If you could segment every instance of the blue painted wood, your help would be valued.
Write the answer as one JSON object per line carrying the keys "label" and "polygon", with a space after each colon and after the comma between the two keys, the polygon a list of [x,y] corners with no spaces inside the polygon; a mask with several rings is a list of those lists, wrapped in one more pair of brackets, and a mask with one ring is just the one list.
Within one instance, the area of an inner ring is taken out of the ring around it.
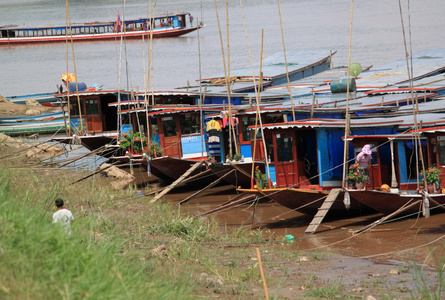
{"label": "blue painted wood", "polygon": [[329,170],[330,162],[329,164],[328,141],[328,133],[326,129],[318,129],[316,137],[317,141],[318,159],[319,172],[320,176],[320,180],[319,185],[322,186],[324,181],[328,181],[330,180],[329,173],[325,171]]}
{"label": "blue painted wood", "polygon": [[395,141],[394,144],[397,145],[398,159],[399,165],[400,183],[404,183],[408,181],[407,171],[406,158],[405,150],[404,141]]}
{"label": "blue painted wood", "polygon": [[[188,136],[182,136],[181,139],[182,153],[183,155],[194,154],[201,154],[202,145],[203,141],[202,135],[192,135]],[[204,152],[206,150],[205,146],[204,148]]]}
{"label": "blue painted wood", "polygon": [[269,169],[271,182],[276,182],[276,173],[275,166],[273,165],[269,165]]}
{"label": "blue painted wood", "polygon": [[251,146],[250,144],[248,145],[241,145],[240,147],[241,151],[241,155],[245,157],[243,158],[251,158],[252,156]]}

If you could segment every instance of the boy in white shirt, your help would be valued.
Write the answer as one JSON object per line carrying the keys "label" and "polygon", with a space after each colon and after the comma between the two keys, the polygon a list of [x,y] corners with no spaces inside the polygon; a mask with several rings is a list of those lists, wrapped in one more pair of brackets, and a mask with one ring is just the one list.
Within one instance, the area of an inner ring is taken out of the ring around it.
{"label": "boy in white shirt", "polygon": [[74,219],[74,218],[70,210],[64,208],[64,201],[59,198],[55,200],[55,204],[58,210],[53,215],[53,222],[51,223],[59,223],[65,230],[65,231],[68,235],[71,234],[71,223]]}

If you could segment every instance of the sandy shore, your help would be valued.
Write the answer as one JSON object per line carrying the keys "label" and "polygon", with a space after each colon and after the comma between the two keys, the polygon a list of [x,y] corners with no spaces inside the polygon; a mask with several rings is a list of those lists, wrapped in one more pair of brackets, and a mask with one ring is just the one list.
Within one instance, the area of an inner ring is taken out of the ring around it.
{"label": "sandy shore", "polygon": [[15,104],[8,101],[3,101],[5,100],[4,98],[2,102],[2,96],[0,96],[0,116],[1,118],[8,117],[17,117],[29,115],[26,112],[31,110],[36,111],[32,114],[34,115],[38,115],[37,111],[41,113],[39,114],[46,113],[57,111],[60,111],[60,108],[48,107],[47,107],[40,105],[29,105]]}

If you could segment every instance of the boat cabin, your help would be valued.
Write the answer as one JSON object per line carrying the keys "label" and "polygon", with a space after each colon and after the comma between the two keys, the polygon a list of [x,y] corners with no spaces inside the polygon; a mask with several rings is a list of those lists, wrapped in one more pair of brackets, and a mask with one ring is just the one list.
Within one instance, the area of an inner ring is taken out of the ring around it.
{"label": "boat cabin", "polygon": [[144,108],[124,111],[119,112],[122,115],[126,115],[125,119],[128,119],[129,128],[134,132],[140,132],[144,135],[149,135],[152,143],[159,143],[163,151],[163,155],[178,158],[197,159],[203,156],[207,157],[205,134],[201,134],[200,127],[200,115],[199,108],[193,107],[188,107],[181,108],[170,106],[163,106],[158,108],[154,108],[147,113]]}
{"label": "boat cabin", "polygon": [[[368,186],[370,189],[379,190],[383,184],[402,190],[413,190],[417,189],[418,170],[423,169],[419,159],[420,151],[416,154],[416,145],[415,136],[411,134],[375,135],[349,136],[348,139],[354,150],[355,158],[366,144],[370,145],[372,152],[372,159],[369,170],[370,183]],[[421,141],[423,157],[425,162],[430,161],[427,157],[427,144],[426,139],[422,136]]]}
{"label": "boat cabin", "polygon": [[442,127],[431,128],[420,130],[422,135],[426,136],[427,140],[427,152],[428,163],[424,168],[431,167],[436,167],[441,171],[439,175],[440,179],[439,184],[441,188],[445,188],[445,127],[441,126]]}
{"label": "boat cabin", "polygon": [[[90,92],[86,92],[79,92],[79,97],[77,97],[76,93],[71,93],[69,97],[65,94],[60,96],[62,99],[64,106],[69,108],[69,118],[82,118],[82,121],[77,128],[71,128],[72,132],[70,133],[76,133],[79,135],[104,133],[107,132],[117,132],[118,127],[117,122],[117,107],[110,107],[109,104],[117,101],[118,97],[118,91],[98,91]],[[123,98],[128,97],[130,94],[126,94]]]}

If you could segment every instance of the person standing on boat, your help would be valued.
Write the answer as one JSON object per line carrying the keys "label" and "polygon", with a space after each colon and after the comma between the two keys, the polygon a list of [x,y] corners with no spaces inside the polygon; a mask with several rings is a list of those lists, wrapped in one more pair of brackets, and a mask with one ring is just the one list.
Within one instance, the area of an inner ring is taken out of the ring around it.
{"label": "person standing on boat", "polygon": [[62,84],[60,88],[60,93],[67,93],[68,89],[68,82],[62,79]]}
{"label": "person standing on boat", "polygon": [[370,183],[369,174],[369,166],[372,159],[372,153],[370,145],[365,145],[357,156],[356,160],[359,165],[363,168],[363,175],[367,175],[367,179],[365,182],[369,184]]}
{"label": "person standing on boat", "polygon": [[70,210],[64,208],[64,203],[63,199],[59,198],[55,200],[55,204],[57,208],[57,210],[53,215],[53,222],[51,223],[58,223],[64,228],[66,233],[69,235],[71,234],[71,223],[74,219],[73,215]]}
{"label": "person standing on boat", "polygon": [[189,16],[190,24],[191,28],[193,26],[193,22],[194,18],[191,14]]}

